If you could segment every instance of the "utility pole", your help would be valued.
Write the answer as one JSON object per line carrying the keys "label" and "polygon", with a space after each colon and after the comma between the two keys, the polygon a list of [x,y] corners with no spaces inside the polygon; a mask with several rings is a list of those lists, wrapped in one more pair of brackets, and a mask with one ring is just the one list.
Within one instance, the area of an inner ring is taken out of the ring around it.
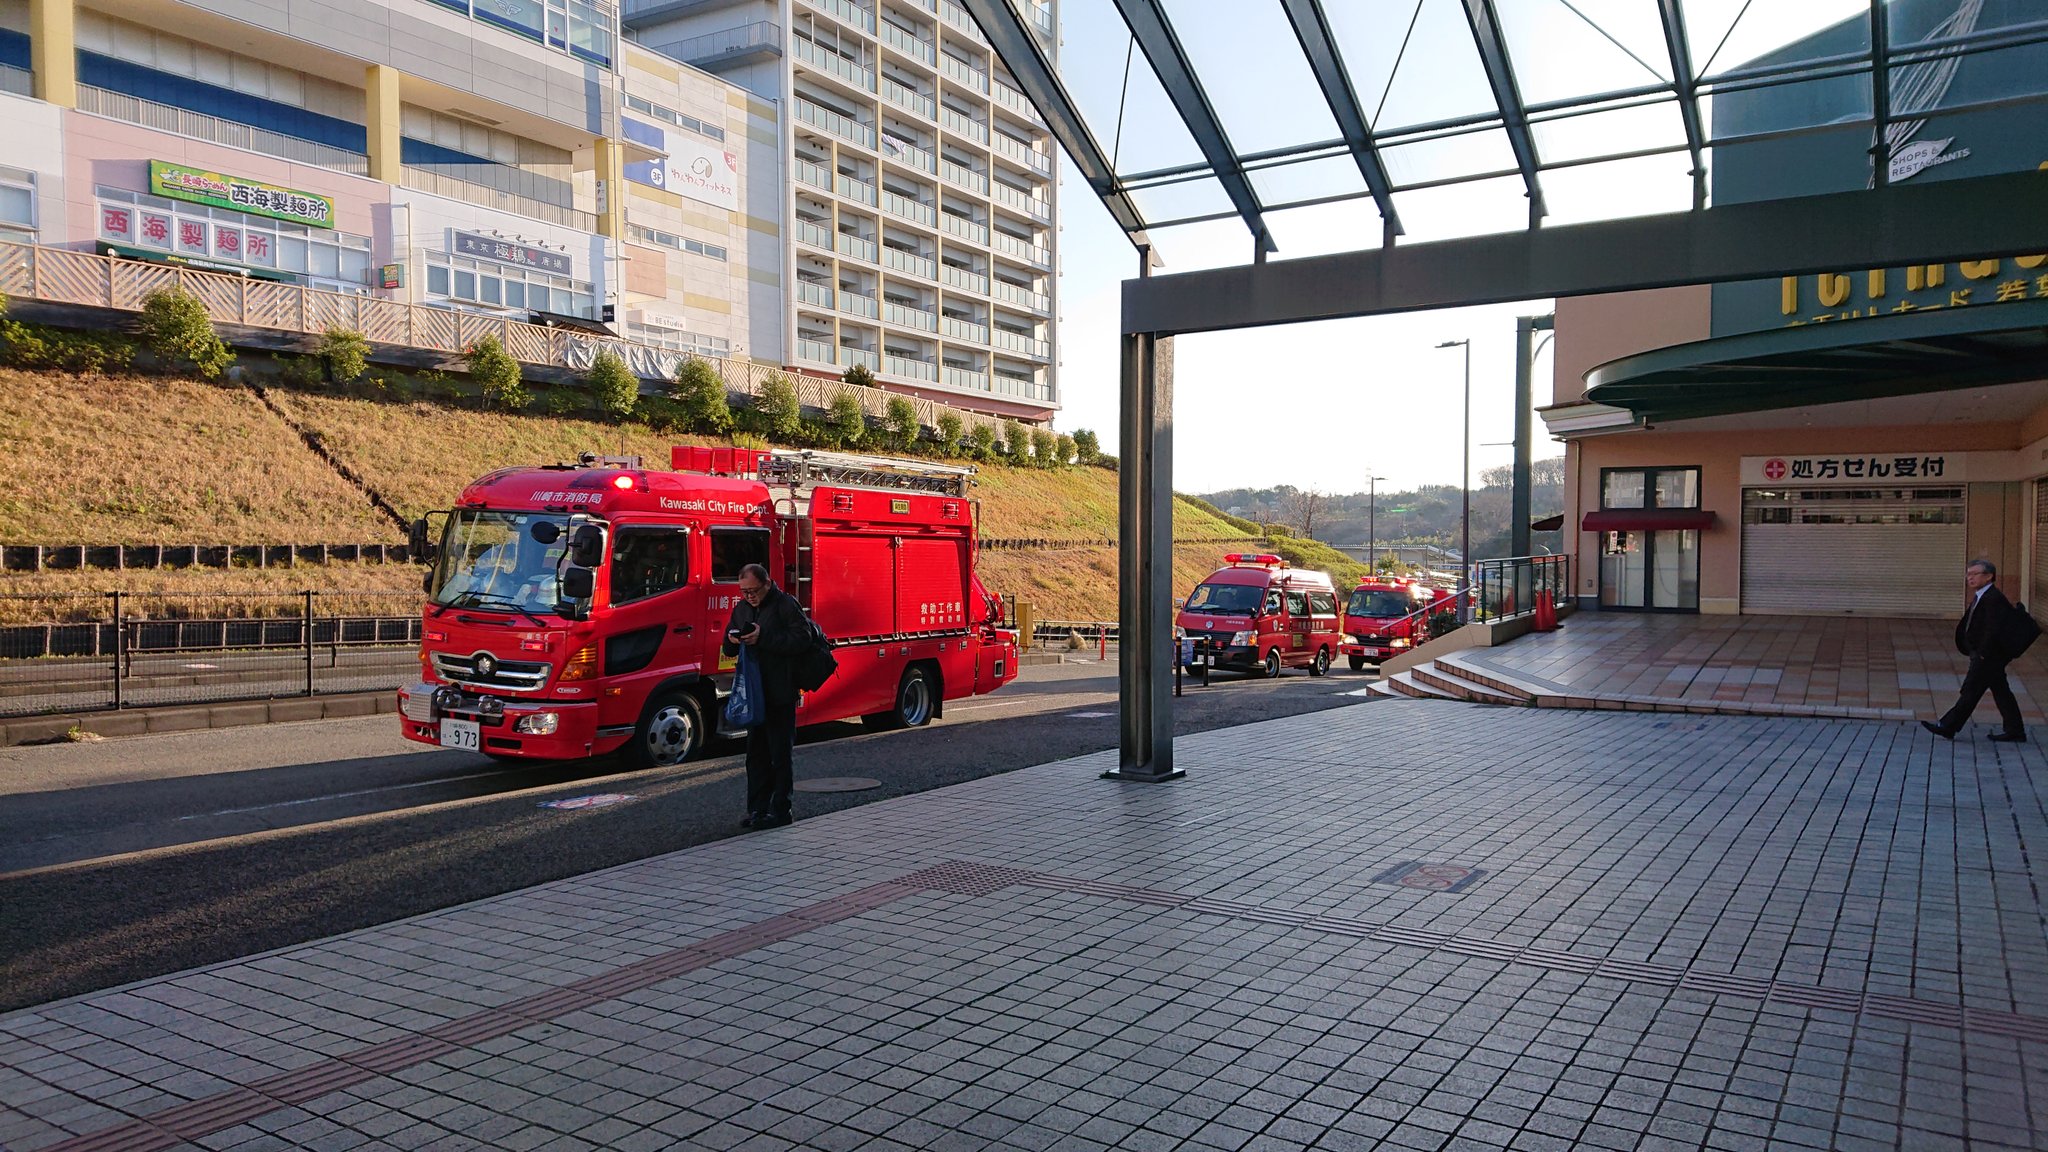
{"label": "utility pole", "polygon": [[1376,486],[1377,476],[1369,474],[1369,530],[1368,565],[1369,575],[1377,575],[1376,524]]}
{"label": "utility pole", "polygon": [[1467,594],[1461,601],[1460,622],[1470,621],[1470,590],[1473,570],[1470,548],[1470,343],[1468,338],[1440,343],[1438,349],[1461,345],[1464,350],[1464,371],[1463,428],[1461,442],[1463,457],[1463,471],[1461,475],[1461,509],[1460,554]]}

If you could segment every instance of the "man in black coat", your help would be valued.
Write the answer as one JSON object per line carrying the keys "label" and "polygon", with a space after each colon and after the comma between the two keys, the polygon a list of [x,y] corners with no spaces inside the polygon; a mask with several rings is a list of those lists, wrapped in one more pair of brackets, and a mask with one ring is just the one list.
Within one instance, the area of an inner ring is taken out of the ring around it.
{"label": "man in black coat", "polygon": [[799,692],[796,681],[797,659],[812,643],[808,622],[794,597],[774,586],[762,564],[749,564],[742,569],[738,582],[742,600],[734,609],[722,649],[727,656],[737,656],[744,645],[759,669],[763,691],[764,721],[749,731],[747,756],[748,814],[741,825],[755,830],[790,824],[793,783],[793,748]]}
{"label": "man in black coat", "polygon": [[2025,740],[2023,718],[2007,679],[2006,666],[2011,657],[2004,639],[2013,632],[2015,608],[1995,585],[1996,568],[1990,561],[1979,559],[1966,566],[1966,581],[1971,600],[1955,631],[1956,649],[1970,659],[1957,704],[1937,722],[1922,721],[1922,726],[1944,739],[1952,740],[1973,713],[1987,689],[1991,693],[2003,723],[2003,731],[1991,735],[1993,741],[2020,742]]}

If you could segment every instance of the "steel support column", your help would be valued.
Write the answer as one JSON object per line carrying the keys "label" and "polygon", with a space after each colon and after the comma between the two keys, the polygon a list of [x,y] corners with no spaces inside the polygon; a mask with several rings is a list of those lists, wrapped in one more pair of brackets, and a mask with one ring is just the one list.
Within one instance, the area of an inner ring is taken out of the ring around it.
{"label": "steel support column", "polygon": [[[1172,396],[1173,340],[1169,334],[1143,333],[1122,336],[1119,464],[1120,522],[1120,765],[1103,778],[1159,783],[1185,775],[1173,766],[1171,662],[1177,660],[1173,635],[1172,537]],[[1141,251],[1141,262],[1149,263],[1149,252]]]}
{"label": "steel support column", "polygon": [[1552,316],[1521,316],[1517,321],[1516,344],[1515,416],[1511,498],[1510,545],[1509,554],[1516,557],[1531,555],[1533,402],[1533,333],[1552,329]]}

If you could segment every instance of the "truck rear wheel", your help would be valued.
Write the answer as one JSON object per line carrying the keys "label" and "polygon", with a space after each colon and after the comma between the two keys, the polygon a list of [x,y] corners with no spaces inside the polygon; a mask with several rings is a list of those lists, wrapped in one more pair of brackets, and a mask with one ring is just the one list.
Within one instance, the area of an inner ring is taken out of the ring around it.
{"label": "truck rear wheel", "polygon": [[695,695],[680,689],[661,693],[651,700],[632,738],[622,751],[628,764],[636,768],[664,767],[684,763],[700,755],[706,743],[706,732],[701,704]]}
{"label": "truck rear wheel", "polygon": [[934,687],[932,679],[924,668],[913,666],[906,670],[898,686],[894,706],[890,711],[862,716],[863,724],[872,729],[891,729],[920,727],[930,722],[934,714]]}
{"label": "truck rear wheel", "polygon": [[1278,678],[1282,673],[1282,659],[1277,647],[1268,650],[1264,663],[1264,677],[1269,678]]}
{"label": "truck rear wheel", "polygon": [[1353,655],[1348,658],[1349,669],[1354,673],[1361,672],[1364,668],[1366,661],[1362,655]]}
{"label": "truck rear wheel", "polygon": [[1330,654],[1328,648],[1319,648],[1310,669],[1311,675],[1318,677],[1326,675],[1330,662]]}

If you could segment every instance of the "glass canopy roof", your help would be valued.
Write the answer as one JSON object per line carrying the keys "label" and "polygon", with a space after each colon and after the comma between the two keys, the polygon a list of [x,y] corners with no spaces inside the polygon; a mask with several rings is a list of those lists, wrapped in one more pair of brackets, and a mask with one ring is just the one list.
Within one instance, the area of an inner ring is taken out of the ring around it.
{"label": "glass canopy roof", "polygon": [[[1060,0],[1061,46],[1057,77],[1038,64],[1079,122],[1061,126],[1058,107],[1044,108],[1071,154],[1078,139],[1097,154],[1074,157],[1097,194],[1122,201],[1119,223],[1143,244],[1177,228],[1210,234],[1219,220],[1249,229],[1256,249],[1294,254],[1330,251],[1330,228],[1362,247],[1707,207],[1711,204],[1985,173],[1983,163],[1941,167],[1958,115],[2048,102],[2048,5],[2039,0]],[[1755,172],[1803,153],[1850,158],[1779,191]],[[991,38],[1019,78],[1034,66],[1014,39]],[[1716,158],[1747,148],[1744,178],[1716,172]]]}

